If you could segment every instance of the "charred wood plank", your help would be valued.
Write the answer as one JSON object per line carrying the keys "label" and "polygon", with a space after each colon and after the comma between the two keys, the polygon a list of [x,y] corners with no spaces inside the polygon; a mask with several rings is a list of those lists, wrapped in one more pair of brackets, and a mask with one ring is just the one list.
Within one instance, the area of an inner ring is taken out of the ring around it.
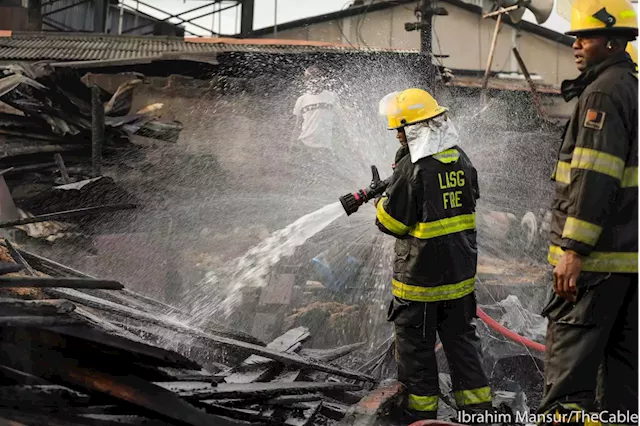
{"label": "charred wood plank", "polygon": [[[0,424],[4,425],[19,426],[33,426],[35,425],[60,426],[137,426],[141,425],[148,426],[170,426],[176,423],[167,423],[159,420],[136,416],[83,415],[75,415],[64,412],[40,411],[35,411],[0,409]],[[231,423],[235,425],[239,423]]]}
{"label": "charred wood plank", "polygon": [[101,100],[100,95],[100,88],[94,84],[91,88],[91,114],[92,122],[91,126],[92,132],[92,168],[94,176],[101,176],[102,154],[102,149],[105,137],[105,114],[104,105]]}
{"label": "charred wood plank", "polygon": [[227,417],[238,420],[251,422],[252,424],[271,425],[275,426],[283,424],[280,421],[273,419],[268,416],[262,415],[260,411],[248,409],[234,408],[214,403],[204,403],[200,402],[197,405],[205,409],[206,412]]}
{"label": "charred wood plank", "polygon": [[289,414],[284,423],[285,425],[292,426],[307,426],[311,424],[314,418],[320,409],[323,403],[322,401],[316,401],[314,402],[307,402],[299,404],[304,408],[301,414],[297,414],[296,412]]}
{"label": "charred wood plank", "polygon": [[[240,338],[246,338],[245,334],[227,330],[214,330],[222,335],[219,336],[210,334],[181,323],[163,315],[153,315],[146,312],[127,307],[123,305],[99,298],[76,290],[58,288],[56,289],[47,289],[47,293],[84,305],[88,307],[116,314],[122,317],[136,320],[195,337],[203,338],[209,343],[221,343],[217,340],[228,342],[233,346],[237,346],[248,345],[252,347],[263,349],[263,348],[250,343],[224,337],[228,335]],[[259,341],[252,337],[252,341]]]}
{"label": "charred wood plank", "polygon": [[292,383],[298,380],[302,375],[302,371],[300,370],[294,370],[292,371],[287,371],[283,372],[277,377],[271,382],[273,383]]}
{"label": "charred wood plank", "polygon": [[[277,366],[273,360],[255,355],[248,357],[235,371],[223,380],[228,383],[249,383],[264,380],[273,372],[273,367]],[[302,342],[310,337],[310,333],[306,327],[298,327],[288,331],[267,345],[267,348],[283,352],[291,353],[300,348]],[[258,366],[257,369],[245,372],[240,371],[244,369]]]}
{"label": "charred wood plank", "polygon": [[203,412],[168,390],[130,374],[111,374],[100,371],[94,367],[86,366],[87,360],[83,361],[86,365],[79,365],[77,360],[66,358],[55,350],[49,350],[41,348],[31,353],[31,357],[25,357],[24,349],[19,346],[2,341],[0,345],[7,357],[7,363],[13,368],[21,369],[30,368],[33,373],[50,381],[81,390],[90,394],[96,394],[108,396],[137,406],[154,413],[164,419],[180,425],[206,426],[214,424],[223,426],[236,424],[229,420]]}
{"label": "charred wood plank", "polygon": [[233,407],[242,406],[249,406],[258,403],[261,405],[286,406],[303,402],[311,402],[321,400],[324,398],[321,394],[303,394],[301,395],[286,395],[273,398],[265,401],[264,398],[252,398],[226,399],[216,400],[216,403],[221,405]]}
{"label": "charred wood plank", "polygon": [[112,212],[117,211],[137,208],[137,205],[129,203],[125,203],[123,204],[114,204],[77,209],[51,213],[26,218],[10,221],[0,222],[0,228],[5,228],[35,223],[64,219],[72,217]]}
{"label": "charred wood plank", "polygon": [[35,271],[27,262],[24,258],[16,249],[11,242],[7,239],[5,239],[4,242],[12,258],[27,271],[28,275],[34,276],[37,275]]}
{"label": "charred wood plank", "polygon": [[0,327],[42,327],[66,325],[75,325],[84,324],[84,322],[78,319],[55,316],[0,316]]}
{"label": "charred wood plank", "polygon": [[29,143],[30,141],[20,138],[12,138],[12,142],[17,142],[8,147],[5,143],[4,149],[0,149],[0,159],[2,159],[24,155],[39,154],[50,154],[58,152],[68,152],[81,150],[83,148],[79,145],[67,144],[62,145],[49,143],[47,144],[39,143],[37,144]]}
{"label": "charred wood plank", "polygon": [[[117,359],[124,364],[136,363],[147,364],[155,367],[162,366],[196,369],[200,368],[198,364],[177,353],[149,345],[140,341],[136,341],[112,335],[87,327],[64,327],[50,327],[40,330],[29,330],[22,332],[19,336],[9,333],[0,334],[3,340],[19,344],[27,338],[33,343],[53,349],[62,354],[70,355],[75,354],[92,353],[95,361],[106,360],[105,356],[111,359]],[[167,373],[162,373],[163,377],[167,377]],[[4,318],[0,316],[0,322]]]}
{"label": "charred wood plank", "polygon": [[0,261],[0,275],[4,275],[6,274],[19,272],[23,270],[24,268],[23,266],[16,263],[10,262]]}
{"label": "charred wood plank", "polygon": [[[65,265],[59,263],[31,252],[20,249],[18,251],[37,269],[51,276],[87,278],[97,279],[97,278],[87,274]],[[117,293],[109,293],[110,296],[119,297],[123,298],[127,296],[134,300],[154,308],[165,311],[172,314],[183,315],[187,315],[178,309],[166,304],[128,289],[124,288],[121,296]]]}
{"label": "charred wood plank", "polygon": [[33,406],[41,408],[48,407],[77,406],[88,406],[91,398],[87,395],[59,385],[15,385],[13,386],[0,386],[0,407],[18,407]]}
{"label": "charred wood plank", "polygon": [[320,409],[320,414],[321,414],[330,419],[338,421],[345,417],[348,410],[348,406],[339,403],[327,401],[323,401],[322,405]]}
{"label": "charred wood plank", "polygon": [[14,276],[10,277],[0,276],[0,288],[45,288],[49,287],[66,288],[96,288],[116,290],[124,288],[119,282],[111,280],[101,280],[78,278],[60,278],[38,277],[18,277]]}
{"label": "charred wood plank", "polygon": [[327,392],[353,390],[362,388],[359,385],[347,383],[324,383],[306,382],[284,383],[262,383],[240,384],[232,384],[222,383],[215,387],[208,383],[186,382],[171,382],[167,383],[157,383],[158,385],[175,392],[187,399],[208,400],[238,398],[257,396],[265,398],[269,398],[282,395],[305,394],[312,392]]}
{"label": "charred wood plank", "polygon": [[114,426],[170,426],[174,423],[169,423],[155,419],[151,419],[137,415],[126,415],[118,414],[120,415],[102,414],[87,414],[78,416],[79,421],[91,422],[87,425]]}
{"label": "charred wood plank", "polygon": [[56,299],[50,300],[28,300],[18,299],[0,298],[0,316],[21,316],[26,315],[51,316],[72,313],[75,309],[75,305],[69,301]]}
{"label": "charred wood plank", "polygon": [[336,348],[330,349],[302,349],[299,354],[319,361],[330,362],[340,358],[347,355],[356,350],[364,346],[367,342],[361,342],[353,344],[347,345]]}
{"label": "charred wood plank", "polygon": [[62,157],[61,154],[57,153],[55,155],[54,153],[54,158],[57,166],[58,166],[62,179],[63,183],[66,184],[71,183],[71,181],[66,166]]}
{"label": "charred wood plank", "polygon": [[4,383],[18,384],[27,385],[47,385],[51,383],[43,379],[13,368],[4,365],[0,365],[0,381]]}

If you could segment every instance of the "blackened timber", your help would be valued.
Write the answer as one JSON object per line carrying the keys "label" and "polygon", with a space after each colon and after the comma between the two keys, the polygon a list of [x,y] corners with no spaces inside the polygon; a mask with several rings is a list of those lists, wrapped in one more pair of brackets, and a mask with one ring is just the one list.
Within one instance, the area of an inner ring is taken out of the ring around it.
{"label": "blackened timber", "polygon": [[56,164],[58,167],[64,184],[66,184],[71,183],[71,182],[66,166],[62,157],[60,153],[55,153],[54,157]]}
{"label": "blackened timber", "polygon": [[56,299],[52,300],[28,300],[20,299],[0,298],[0,316],[31,315],[48,316],[64,314],[67,314],[75,310],[75,305],[67,300],[60,300]]}
{"label": "blackened timber", "polygon": [[27,373],[4,365],[0,365],[0,382],[5,383],[19,384],[26,385],[46,385],[50,383],[45,380]]}
{"label": "blackened timber", "polygon": [[313,402],[307,402],[299,404],[304,408],[302,414],[298,415],[294,413],[289,414],[284,423],[285,425],[290,426],[306,426],[310,424],[313,420],[315,416],[318,412],[323,403],[322,401],[317,401]]}
{"label": "blackened timber", "polygon": [[89,396],[63,386],[55,385],[15,385],[13,386],[0,386],[0,406],[5,407],[29,406],[44,407],[79,406],[85,406],[89,405],[90,400]]}
{"label": "blackened timber", "polygon": [[[91,417],[80,415],[75,415],[65,412],[35,411],[0,409],[0,424],[4,425],[9,424],[13,426],[32,426],[36,425],[57,426],[171,426],[176,423],[168,423],[153,419],[136,416],[126,416],[92,415]],[[238,425],[241,423],[223,423],[228,424]]]}
{"label": "blackened timber", "polygon": [[[275,362],[270,359],[254,355],[252,355],[243,362],[237,370],[241,370],[245,368],[254,367],[255,369],[245,372],[238,371],[226,377],[224,381],[228,383],[251,383],[267,379],[272,372]],[[302,342],[310,336],[309,330],[305,327],[298,327],[288,331],[283,335],[271,342],[265,347],[282,352],[294,353],[294,351],[300,348]]]}
{"label": "blackened timber", "polygon": [[51,287],[60,288],[69,288],[102,289],[119,290],[125,287],[117,281],[76,278],[60,278],[38,277],[30,277],[2,276],[0,279],[0,288],[47,288]]}
{"label": "blackened timber", "polygon": [[301,355],[320,361],[330,362],[340,358],[347,355],[352,352],[364,346],[367,342],[361,342],[330,349],[302,349],[300,352]]}
{"label": "blackened timber", "polygon": [[35,271],[28,263],[24,258],[16,249],[11,242],[7,239],[5,239],[4,242],[12,258],[25,269],[26,269],[29,275],[33,276],[37,275]]}
{"label": "blackened timber", "polygon": [[16,263],[10,262],[0,262],[0,275],[4,275],[6,274],[19,272],[23,270],[24,268],[23,266]]}
{"label": "blackened timber", "polygon": [[60,317],[61,316],[0,316],[0,327],[43,327],[63,325],[74,325],[81,324],[84,322],[77,319]]}
{"label": "blackened timber", "polygon": [[98,370],[98,365],[91,366],[91,359],[83,359],[83,365],[79,365],[79,361],[65,357],[57,351],[41,348],[32,354],[39,359],[24,356],[24,349],[20,346],[1,341],[0,348],[8,359],[5,364],[9,364],[12,368],[22,369],[29,368],[36,375],[57,383],[87,392],[91,394],[96,393],[121,400],[153,412],[177,425],[205,426],[214,425],[224,426],[238,424],[229,420],[203,412],[171,392],[158,386],[123,371],[119,374],[110,374]]}
{"label": "blackened timber", "polygon": [[91,102],[92,134],[92,165],[93,177],[101,176],[102,152],[102,147],[104,143],[105,132],[104,107],[100,97],[101,93],[100,88],[94,84],[91,88]]}
{"label": "blackened timber", "polygon": [[265,401],[263,397],[250,398],[226,399],[216,400],[216,403],[221,405],[233,407],[238,406],[248,406],[257,403],[261,405],[287,406],[293,404],[304,402],[311,402],[324,399],[322,395],[317,393],[312,394],[292,395],[279,396]]}
{"label": "blackened timber", "polygon": [[137,208],[136,204],[115,204],[84,208],[46,214],[5,222],[0,222],[0,228],[5,228],[35,223],[64,219],[72,217],[111,212]]}
{"label": "blackened timber", "polygon": [[[83,278],[96,278],[70,267],[59,263],[26,250],[18,249],[19,252],[33,264],[36,269],[53,276],[69,276]],[[156,300],[140,294],[126,288],[121,291],[132,299],[156,308],[180,315],[185,315],[185,313],[173,307]],[[111,293],[112,296],[118,296],[118,293]]]}
{"label": "blackened timber", "polygon": [[262,383],[240,384],[232,384],[222,383],[215,387],[203,383],[201,387],[191,384],[184,386],[178,382],[158,383],[163,387],[172,390],[187,399],[198,399],[196,400],[239,398],[246,397],[259,396],[266,398],[283,395],[304,394],[311,392],[343,391],[361,389],[359,385],[347,383],[326,383],[306,382],[284,383]]}
{"label": "blackened timber", "polygon": [[[198,364],[177,353],[146,344],[141,341],[136,341],[118,336],[113,335],[89,328],[65,327],[53,327],[48,330],[64,336],[71,337],[80,343],[91,342],[98,348],[102,348],[110,353],[122,358],[122,362],[131,361],[137,361],[142,363],[151,364],[155,367],[159,366],[163,366],[188,369],[196,369],[200,368]],[[69,339],[63,339],[70,345]]]}
{"label": "blackened timber", "polygon": [[215,414],[235,419],[254,423],[257,422],[260,424],[278,426],[282,423],[261,414],[260,411],[247,409],[234,408],[212,403],[210,404],[200,403],[196,405],[202,406],[208,413]]}
{"label": "blackened timber", "polygon": [[[215,337],[228,341],[225,337],[208,334],[184,324],[179,323],[174,320],[162,315],[154,315],[106,300],[105,300],[71,289],[55,288],[57,289],[47,289],[46,292],[56,296],[70,300],[88,307],[101,310],[119,315],[125,318],[135,319],[136,320],[161,327],[165,329],[176,331],[180,333],[202,338],[206,340],[210,343],[213,341],[220,343],[212,338]],[[257,348],[262,347],[232,339],[228,339],[229,342],[235,342]],[[231,331],[220,331],[221,334],[236,335]],[[245,338],[245,335],[241,333],[240,338]],[[259,341],[253,337],[252,341]]]}
{"label": "blackened timber", "polygon": [[346,415],[348,408],[347,406],[339,403],[327,401],[323,401],[322,407],[320,409],[320,413],[326,417],[333,420],[341,420]]}

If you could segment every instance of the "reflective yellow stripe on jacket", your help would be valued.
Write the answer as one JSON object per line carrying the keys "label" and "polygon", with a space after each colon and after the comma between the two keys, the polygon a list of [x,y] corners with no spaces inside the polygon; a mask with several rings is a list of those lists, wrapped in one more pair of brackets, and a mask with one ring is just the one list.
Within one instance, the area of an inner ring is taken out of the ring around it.
{"label": "reflective yellow stripe on jacket", "polygon": [[379,200],[377,206],[376,211],[376,216],[379,222],[387,229],[395,234],[400,236],[404,235],[408,233],[410,229],[408,226],[397,220],[387,213],[384,209],[384,202],[389,198],[384,197]]}
{"label": "reflective yellow stripe on jacket", "polygon": [[387,213],[384,209],[384,203],[386,196],[377,203],[377,212],[376,216],[379,222],[387,229],[397,235],[405,235],[408,233],[418,239],[427,239],[434,238],[467,230],[474,230],[476,225],[475,214],[470,214],[457,216],[429,222],[421,222],[410,228]]}
{"label": "reflective yellow stripe on jacket", "polygon": [[576,147],[573,152],[571,164],[571,168],[576,168],[595,171],[618,179],[622,179],[625,167],[625,163],[623,159],[610,154],[595,150],[586,148],[580,148]]}
{"label": "reflective yellow stripe on jacket", "polygon": [[474,291],[476,277],[474,277],[455,284],[440,285],[433,287],[428,287],[416,286],[402,283],[396,280],[392,280],[392,291],[393,295],[402,299],[420,302],[433,302],[461,298]]}
{"label": "reflective yellow stripe on jacket", "polygon": [[475,229],[475,214],[467,214],[429,222],[419,223],[408,233],[411,235],[420,239],[428,239],[455,233]]}
{"label": "reflective yellow stripe on jacket", "polygon": [[568,217],[565,223],[562,238],[567,238],[593,246],[595,246],[599,238],[602,231],[602,227],[583,220],[572,217]]}
{"label": "reflective yellow stripe on jacket", "polygon": [[[564,184],[571,184],[571,172],[572,164],[562,161],[557,161],[554,177],[555,181]],[[637,165],[632,167],[625,167],[622,174],[621,183],[622,188],[638,187],[638,169]]]}
{"label": "reflective yellow stripe on jacket", "polygon": [[[624,252],[593,252],[588,256],[582,258],[582,270],[589,272],[602,272],[625,273],[638,273],[638,253]],[[555,266],[559,261],[563,253],[562,248],[551,244],[548,254],[548,261]]]}

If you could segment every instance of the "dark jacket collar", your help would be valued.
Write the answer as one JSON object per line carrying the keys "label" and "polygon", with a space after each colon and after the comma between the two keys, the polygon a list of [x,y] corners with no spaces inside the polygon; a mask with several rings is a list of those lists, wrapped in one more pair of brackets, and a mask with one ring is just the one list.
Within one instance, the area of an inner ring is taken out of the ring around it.
{"label": "dark jacket collar", "polygon": [[617,66],[628,67],[631,71],[635,71],[635,65],[628,53],[622,51],[621,53],[615,54],[598,64],[588,68],[584,71],[574,80],[566,80],[562,82],[561,87],[562,96],[567,102],[577,96],[580,96],[587,86],[597,79],[605,70],[613,66]]}

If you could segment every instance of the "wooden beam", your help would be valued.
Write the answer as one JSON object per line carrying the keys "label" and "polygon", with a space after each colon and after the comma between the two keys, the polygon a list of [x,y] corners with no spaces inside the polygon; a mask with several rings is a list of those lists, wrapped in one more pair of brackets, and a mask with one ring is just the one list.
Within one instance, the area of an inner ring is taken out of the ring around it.
{"label": "wooden beam", "polygon": [[101,289],[120,290],[125,287],[117,281],[107,280],[101,280],[77,278],[62,278],[28,277],[21,277],[11,276],[13,277],[0,276],[0,288],[46,288],[53,287],[57,288],[96,289]]}
{"label": "wooden beam", "polygon": [[70,289],[52,289],[47,291],[60,297],[97,309],[109,311],[143,321],[158,325],[162,327],[207,340],[212,343],[230,348],[244,351],[248,353],[272,359],[287,365],[293,365],[298,367],[321,371],[338,376],[373,383],[378,382],[374,377],[358,372],[342,369],[303,358],[297,355],[284,353],[253,344],[204,332],[195,328],[159,316],[155,316],[110,302]]}

